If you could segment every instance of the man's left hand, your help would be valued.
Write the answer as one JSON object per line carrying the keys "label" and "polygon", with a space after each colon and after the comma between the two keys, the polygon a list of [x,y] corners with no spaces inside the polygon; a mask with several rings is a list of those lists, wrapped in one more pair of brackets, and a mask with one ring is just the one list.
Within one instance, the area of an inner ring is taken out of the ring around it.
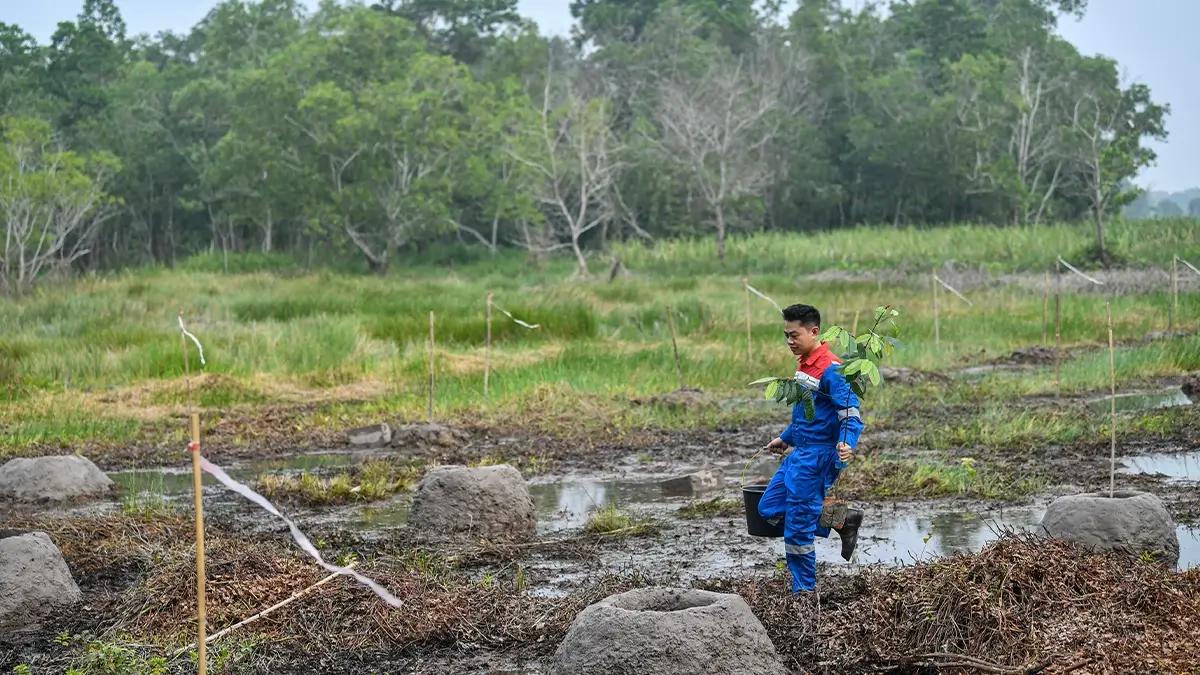
{"label": "man's left hand", "polygon": [[838,442],[837,449],[839,458],[844,462],[850,462],[854,457],[854,449],[845,442]]}

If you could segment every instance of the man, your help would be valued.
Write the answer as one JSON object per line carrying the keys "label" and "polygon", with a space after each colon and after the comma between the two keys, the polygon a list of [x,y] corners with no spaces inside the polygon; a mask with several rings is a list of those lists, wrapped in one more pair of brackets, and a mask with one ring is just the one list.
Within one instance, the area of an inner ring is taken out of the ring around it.
{"label": "man", "polygon": [[[828,537],[830,528],[821,525],[826,493],[848,462],[852,460],[863,427],[858,400],[841,371],[841,361],[820,338],[821,322],[819,310],[811,306],[797,303],[782,310],[787,345],[799,361],[795,379],[813,393],[815,412],[813,419],[806,419],[804,402],[794,405],[791,424],[766,447],[781,454],[793,448],[769,484],[759,504],[759,513],[767,520],[776,523],[783,518],[786,561],[792,576],[792,590],[796,593],[815,590],[816,576],[815,536]],[[855,509],[846,510],[844,505],[826,515],[827,523],[837,529],[842,540],[842,556],[849,561],[855,545],[863,513]]]}

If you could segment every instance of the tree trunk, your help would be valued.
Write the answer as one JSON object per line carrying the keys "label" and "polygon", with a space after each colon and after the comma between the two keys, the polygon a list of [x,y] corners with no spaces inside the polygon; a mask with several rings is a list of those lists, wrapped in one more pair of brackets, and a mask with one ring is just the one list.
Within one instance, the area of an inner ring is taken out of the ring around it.
{"label": "tree trunk", "polygon": [[378,276],[385,276],[388,270],[389,264],[387,260],[379,260],[366,256],[364,256],[371,271]]}
{"label": "tree trunk", "polygon": [[572,248],[577,260],[577,276],[582,279],[587,279],[590,275],[586,259],[579,245],[578,236],[572,236]]}
{"label": "tree trunk", "polygon": [[1097,242],[1097,250],[1100,261],[1107,267],[1108,259],[1105,243],[1103,213],[1099,208],[1094,212]]}
{"label": "tree trunk", "polygon": [[722,207],[717,207],[715,211],[717,226],[717,247],[718,259],[723,262],[726,254],[726,224]]}
{"label": "tree trunk", "polygon": [[264,237],[262,245],[262,253],[270,253],[272,250],[273,224],[271,207],[267,206]]}

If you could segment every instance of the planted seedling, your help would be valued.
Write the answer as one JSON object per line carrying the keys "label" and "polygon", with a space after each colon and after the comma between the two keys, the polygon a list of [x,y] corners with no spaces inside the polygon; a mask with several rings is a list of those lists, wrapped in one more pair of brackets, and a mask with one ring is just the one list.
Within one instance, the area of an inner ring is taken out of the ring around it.
{"label": "planted seedling", "polygon": [[[875,308],[873,322],[869,329],[856,336],[842,326],[832,325],[822,333],[821,339],[842,354],[842,371],[852,391],[860,398],[865,398],[868,387],[881,385],[880,365],[884,359],[892,355],[900,342],[892,333],[896,332],[896,318],[900,313],[889,304]],[[806,418],[811,420],[815,415],[814,392],[804,386],[795,378],[764,377],[753,381],[750,386],[765,385],[765,398],[789,405],[803,404]]]}

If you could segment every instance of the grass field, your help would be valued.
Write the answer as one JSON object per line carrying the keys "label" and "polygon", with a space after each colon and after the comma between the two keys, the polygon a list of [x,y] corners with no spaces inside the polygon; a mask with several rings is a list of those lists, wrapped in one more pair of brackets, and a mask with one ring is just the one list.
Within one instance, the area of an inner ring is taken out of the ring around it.
{"label": "grass field", "polygon": [[[52,445],[129,443],[163,431],[188,401],[176,315],[179,310],[204,344],[207,362],[192,379],[193,399],[209,413],[280,406],[305,406],[304,424],[333,427],[378,417],[423,419],[428,385],[428,312],[436,313],[436,417],[457,420],[507,420],[563,428],[713,425],[738,411],[717,411],[700,422],[687,410],[626,405],[627,400],[677,389],[667,311],[674,313],[685,385],[723,394],[752,395],[744,383],[764,375],[789,373],[793,363],[780,338],[779,314],[765,300],[750,298],[754,358],[747,358],[745,276],[779,303],[808,302],[825,310],[827,323],[865,325],[873,307],[887,302],[899,308],[902,348],[892,364],[936,372],[981,362],[1042,341],[1043,296],[1035,285],[992,285],[968,291],[973,307],[942,293],[939,346],[934,344],[928,269],[949,262],[964,268],[1041,274],[1059,251],[1081,251],[1090,241],[1086,225],[1020,229],[964,226],[932,230],[868,228],[811,235],[758,235],[735,239],[727,262],[717,261],[707,240],[626,246],[617,251],[633,274],[610,282],[572,280],[568,260],[536,265],[515,251],[450,268],[411,264],[384,278],[331,271],[309,272],[264,256],[233,257],[229,275],[218,258],[191,259],[176,269],[144,269],[44,286],[25,298],[0,300],[0,456]],[[1145,333],[1166,328],[1170,298],[1165,278],[1161,289],[1113,296],[1119,381],[1124,385],[1200,369],[1200,337],[1137,344]],[[1110,236],[1132,267],[1169,267],[1171,255],[1200,258],[1200,221],[1180,220],[1114,224]],[[950,442],[1083,432],[1089,421],[1004,415],[971,419]],[[1095,348],[1106,343],[1104,294],[1079,292],[1063,299],[1063,345]],[[1055,382],[1044,373],[938,388],[947,401],[974,402],[1053,392]],[[1107,352],[1082,350],[1062,365],[1063,391],[1086,392],[1107,387]],[[484,400],[484,298],[490,290],[499,306],[540,328],[528,331],[495,312],[491,399]],[[911,393],[884,388],[868,407],[879,418],[906,405]],[[804,275],[827,270],[913,272],[910,276],[813,280]],[[1191,330],[1200,316],[1200,298],[1184,293],[1177,328]]]}

